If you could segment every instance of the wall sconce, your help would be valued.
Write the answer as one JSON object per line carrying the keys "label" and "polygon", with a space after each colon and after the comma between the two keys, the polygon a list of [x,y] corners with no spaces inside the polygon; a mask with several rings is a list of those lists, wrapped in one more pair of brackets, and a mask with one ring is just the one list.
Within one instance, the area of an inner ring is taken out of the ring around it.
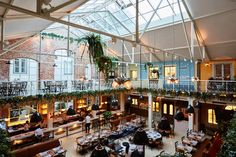
{"label": "wall sconce", "polygon": [[205,67],[209,67],[210,65],[210,63],[205,63],[204,65]]}
{"label": "wall sconce", "polygon": [[197,77],[192,76],[194,77],[191,78],[192,82],[198,82],[199,80],[199,78]]}

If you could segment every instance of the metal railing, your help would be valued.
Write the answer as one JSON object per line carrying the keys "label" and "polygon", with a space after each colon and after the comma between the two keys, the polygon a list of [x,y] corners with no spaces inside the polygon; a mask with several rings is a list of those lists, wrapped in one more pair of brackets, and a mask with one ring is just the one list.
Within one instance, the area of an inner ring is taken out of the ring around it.
{"label": "metal railing", "polygon": [[[0,82],[0,98],[4,98],[18,96],[23,96],[43,94],[55,94],[65,92],[71,92],[89,90],[99,90],[99,80],[87,80],[83,81],[79,80],[63,80],[58,81],[52,80],[30,81],[20,81],[4,82]],[[173,90],[180,91],[178,90],[191,91],[207,92],[222,93],[236,93],[236,81],[227,80],[202,80],[193,82],[190,80],[179,80],[179,83],[168,84],[167,81],[168,80],[161,79],[157,80],[142,80],[140,83],[140,80],[136,81],[131,81],[133,88],[141,88],[139,87],[145,88],[160,89]],[[106,82],[104,80],[100,80],[100,90],[111,89],[113,80]]]}

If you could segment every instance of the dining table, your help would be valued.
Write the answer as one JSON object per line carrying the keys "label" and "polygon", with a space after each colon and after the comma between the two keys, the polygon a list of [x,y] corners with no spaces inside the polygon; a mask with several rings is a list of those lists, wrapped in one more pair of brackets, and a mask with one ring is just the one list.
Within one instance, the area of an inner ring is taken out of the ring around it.
{"label": "dining table", "polygon": [[193,139],[187,138],[183,138],[182,143],[186,144],[190,146],[196,147],[198,143],[198,141]]}
{"label": "dining table", "polygon": [[153,130],[148,130],[147,132],[146,130],[147,136],[148,138],[154,140],[152,141],[161,140],[162,139],[162,135],[158,132]]}
{"label": "dining table", "polygon": [[176,149],[178,150],[176,151],[181,151],[189,153],[192,153],[194,149],[193,148],[192,146],[185,145],[181,143],[178,143]]}
{"label": "dining table", "polygon": [[193,140],[195,140],[201,142],[204,140],[205,134],[200,132],[190,132],[187,137]]}

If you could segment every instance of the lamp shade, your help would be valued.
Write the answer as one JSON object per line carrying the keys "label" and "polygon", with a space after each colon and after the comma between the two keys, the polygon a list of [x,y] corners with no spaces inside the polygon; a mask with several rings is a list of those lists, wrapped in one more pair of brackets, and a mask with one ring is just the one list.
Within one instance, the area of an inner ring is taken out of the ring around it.
{"label": "lamp shade", "polygon": [[119,87],[120,84],[115,80],[114,80],[112,84],[112,87],[115,88]]}
{"label": "lamp shade", "polygon": [[89,157],[109,157],[108,153],[104,147],[100,144],[99,145],[95,147],[95,148],[91,154],[91,156]]}
{"label": "lamp shade", "polygon": [[147,134],[144,130],[140,128],[140,129],[137,130],[135,134],[133,139],[133,143],[137,145],[144,145],[148,144],[149,138],[148,140]]}
{"label": "lamp shade", "polygon": [[190,113],[194,113],[194,109],[192,105],[189,105],[187,109],[187,112]]}
{"label": "lamp shade", "polygon": [[99,110],[99,105],[97,104],[93,104],[92,106],[92,110]]}
{"label": "lamp shade", "polygon": [[128,89],[128,90],[132,88],[132,85],[130,80],[126,80],[123,84],[126,89]]}
{"label": "lamp shade", "polygon": [[174,119],[178,120],[176,121],[180,121],[184,120],[184,116],[183,112],[179,111],[178,111],[174,117]]}

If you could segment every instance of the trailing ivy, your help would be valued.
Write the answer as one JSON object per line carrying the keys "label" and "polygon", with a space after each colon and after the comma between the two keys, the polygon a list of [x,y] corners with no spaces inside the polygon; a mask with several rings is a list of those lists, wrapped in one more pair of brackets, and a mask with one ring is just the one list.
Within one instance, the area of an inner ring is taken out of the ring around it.
{"label": "trailing ivy", "polygon": [[[68,37],[63,36],[58,34],[52,33],[48,33],[44,32],[42,33],[41,34],[41,35],[44,40],[45,37],[53,39],[62,40],[68,40]],[[77,42],[75,43],[79,44],[78,43],[80,39],[69,37],[70,44],[71,43]]]}
{"label": "trailing ivy", "polygon": [[[65,101],[77,98],[79,99],[83,97],[96,96],[100,94],[103,95],[107,95],[118,94],[121,92],[127,92],[127,93],[131,91],[124,88],[119,88],[117,89],[111,89],[101,90],[100,92],[97,90],[88,90],[84,91],[70,92],[72,93],[67,92],[55,94],[51,94],[39,95],[23,97],[22,96],[3,99],[0,99],[0,106],[3,106],[8,104],[11,105],[18,105],[22,104],[23,105],[28,102],[38,102],[42,101],[42,102],[61,101]],[[176,90],[155,89],[143,88],[136,88],[131,90],[134,92],[143,93],[151,93],[154,97],[161,96],[182,97],[192,97],[199,100],[205,101],[213,99],[223,101],[231,100],[230,101],[236,100],[236,94],[213,93],[207,92],[190,92],[183,90],[176,91]]]}

